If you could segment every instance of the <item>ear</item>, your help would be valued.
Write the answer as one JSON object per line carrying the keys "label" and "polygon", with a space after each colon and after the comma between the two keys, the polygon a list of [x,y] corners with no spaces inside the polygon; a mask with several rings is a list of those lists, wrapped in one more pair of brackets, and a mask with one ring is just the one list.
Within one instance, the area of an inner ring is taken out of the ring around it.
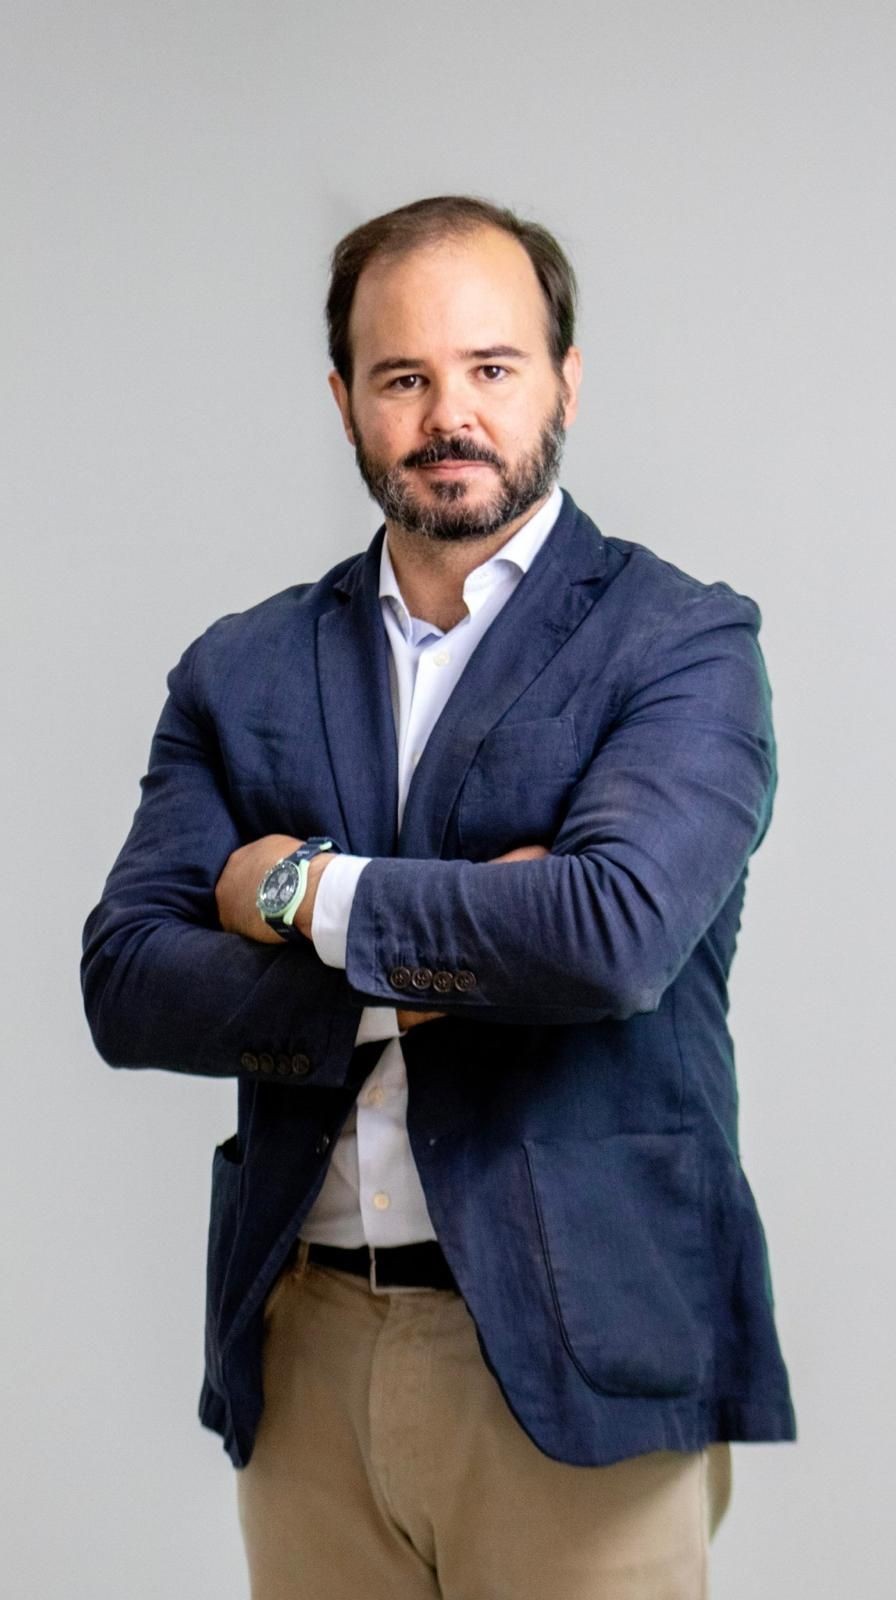
{"label": "ear", "polygon": [[328,375],[328,383],[341,415],[344,431],[349,443],[354,447],[355,439],[350,420],[350,402],[349,393],[339,373],[334,368]]}
{"label": "ear", "polygon": [[579,347],[571,346],[564,358],[562,370],[566,389],[565,402],[564,427],[568,428],[575,419],[578,407],[578,394],[582,378],[582,357]]}

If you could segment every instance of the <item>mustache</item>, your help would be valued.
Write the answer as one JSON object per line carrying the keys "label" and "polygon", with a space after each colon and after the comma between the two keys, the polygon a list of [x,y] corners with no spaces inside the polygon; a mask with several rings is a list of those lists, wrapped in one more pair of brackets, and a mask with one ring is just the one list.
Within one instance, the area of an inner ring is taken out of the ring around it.
{"label": "mustache", "polygon": [[478,447],[471,441],[462,438],[450,440],[439,440],[422,450],[414,453],[405,458],[403,464],[405,468],[423,467],[436,465],[446,461],[471,461],[481,462],[501,468],[503,464],[500,458],[493,453]]}

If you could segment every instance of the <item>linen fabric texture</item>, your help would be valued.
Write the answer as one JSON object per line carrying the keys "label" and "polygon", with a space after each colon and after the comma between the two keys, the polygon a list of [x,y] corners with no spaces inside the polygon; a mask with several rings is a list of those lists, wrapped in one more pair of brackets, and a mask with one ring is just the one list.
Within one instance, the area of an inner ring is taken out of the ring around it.
{"label": "linen fabric texture", "polygon": [[[378,583],[382,528],[365,554],[209,628],[174,667],[133,826],[85,930],[83,993],[96,1045],[109,1063],[238,1078],[238,1131],[214,1152],[208,1251],[206,1365],[199,1410],[238,1467],[248,1463],[263,1407],[262,1362],[264,1302],[288,1262],[327,1169],[328,1153],[382,1047],[354,1042],[363,1007],[397,1003],[396,975],[419,975],[398,1003],[448,1013],[405,1038],[410,1142],[436,1233],[474,1323],[482,1354],[515,1418],[542,1452],[568,1464],[600,1465],[657,1450],[697,1451],[713,1441],[793,1439],[795,1419],[776,1332],[765,1235],[739,1156],[734,1056],[727,1026],[727,979],[738,932],[749,858],[769,826],[776,759],[756,605],[723,583],[702,584],[633,542],[605,538],[568,495],[549,538],[473,655],[427,743],[397,828],[395,736]],[[273,832],[333,835],[343,851],[372,858],[358,882],[348,933],[346,971],[324,966],[311,945],[275,948],[220,931],[213,889],[236,846]],[[546,860],[490,866],[489,858],[536,841],[551,849]],[[426,988],[426,975],[451,974],[451,988]]]}

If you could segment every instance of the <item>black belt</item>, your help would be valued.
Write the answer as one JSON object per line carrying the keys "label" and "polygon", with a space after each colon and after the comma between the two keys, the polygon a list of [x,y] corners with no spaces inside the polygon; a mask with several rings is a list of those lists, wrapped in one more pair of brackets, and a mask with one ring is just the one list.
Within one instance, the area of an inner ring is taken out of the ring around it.
{"label": "black belt", "polygon": [[437,1241],[431,1240],[395,1247],[375,1248],[362,1245],[352,1250],[319,1243],[310,1243],[307,1260],[368,1278],[372,1288],[381,1290],[392,1287],[449,1289],[459,1293],[458,1286],[445,1257]]}

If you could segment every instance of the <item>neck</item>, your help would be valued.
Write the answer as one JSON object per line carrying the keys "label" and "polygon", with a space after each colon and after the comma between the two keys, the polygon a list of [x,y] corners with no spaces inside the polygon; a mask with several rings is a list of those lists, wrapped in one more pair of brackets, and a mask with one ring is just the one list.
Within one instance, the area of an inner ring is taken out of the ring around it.
{"label": "neck", "polygon": [[423,537],[387,519],[386,524],[389,554],[401,594],[410,614],[445,631],[455,626],[468,613],[463,598],[463,588],[468,574],[498,552],[544,505],[550,496],[546,495],[524,514],[491,535],[475,540],[442,541]]}

